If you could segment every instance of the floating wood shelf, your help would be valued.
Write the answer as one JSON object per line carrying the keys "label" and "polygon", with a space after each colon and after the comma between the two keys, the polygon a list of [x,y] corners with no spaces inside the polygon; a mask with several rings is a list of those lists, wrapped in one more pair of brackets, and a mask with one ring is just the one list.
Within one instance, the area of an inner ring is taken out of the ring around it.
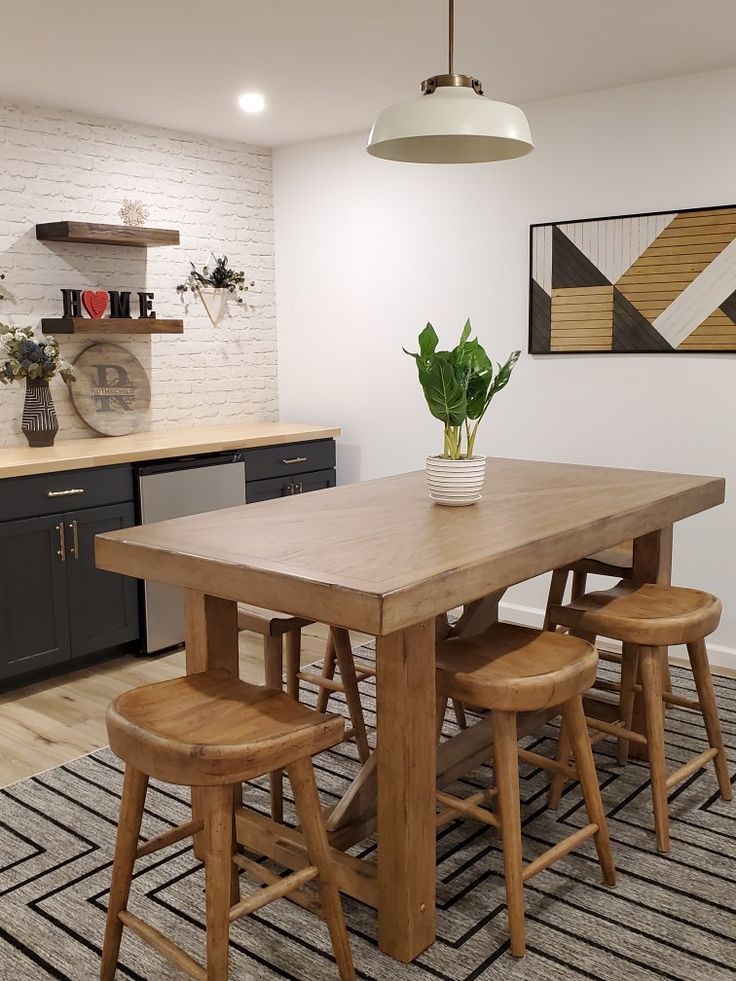
{"label": "floating wood shelf", "polygon": [[41,321],[42,331],[49,334],[152,334],[156,333],[179,334],[183,333],[183,320],[179,319],[135,318],[103,318],[99,319],[89,318],[46,318]]}
{"label": "floating wood shelf", "polygon": [[179,245],[180,239],[179,230],[93,223],[74,221],[61,221],[36,225],[36,239],[42,241],[46,241],[124,246],[145,248],[150,247]]}

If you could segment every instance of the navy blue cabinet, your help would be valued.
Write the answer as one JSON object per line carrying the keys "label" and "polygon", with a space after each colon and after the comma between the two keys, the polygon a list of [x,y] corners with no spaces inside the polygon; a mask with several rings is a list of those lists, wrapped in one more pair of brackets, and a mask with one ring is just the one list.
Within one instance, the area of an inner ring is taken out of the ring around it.
{"label": "navy blue cabinet", "polygon": [[136,580],[96,569],[94,557],[94,535],[136,524],[129,467],[117,467],[0,481],[0,679],[5,679],[135,641],[140,637]]}

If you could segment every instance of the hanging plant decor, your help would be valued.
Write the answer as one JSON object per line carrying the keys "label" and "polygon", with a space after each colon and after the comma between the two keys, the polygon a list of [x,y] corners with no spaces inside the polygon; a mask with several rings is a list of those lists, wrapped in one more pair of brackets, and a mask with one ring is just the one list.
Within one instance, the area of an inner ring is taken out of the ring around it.
{"label": "hanging plant decor", "polygon": [[226,311],[228,298],[235,296],[238,303],[243,303],[243,298],[237,294],[248,290],[255,282],[246,283],[245,271],[236,271],[228,266],[228,257],[224,255],[218,258],[213,255],[211,263],[198,270],[193,262],[191,265],[191,270],[185,282],[176,287],[180,295],[190,291],[201,299],[210,320],[215,327]]}

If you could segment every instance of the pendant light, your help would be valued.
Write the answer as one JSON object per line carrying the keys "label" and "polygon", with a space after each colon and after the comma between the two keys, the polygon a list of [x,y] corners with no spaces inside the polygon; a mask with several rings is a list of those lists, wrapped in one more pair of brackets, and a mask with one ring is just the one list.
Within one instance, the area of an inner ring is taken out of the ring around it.
{"label": "pendant light", "polygon": [[367,152],[373,156],[389,160],[419,163],[476,163],[510,159],[526,155],[534,147],[527,118],[521,109],[513,105],[484,98],[481,82],[473,77],[454,73],[454,0],[449,0],[449,60],[448,73],[434,76],[422,82],[420,97],[384,109],[375,121],[368,140]]}

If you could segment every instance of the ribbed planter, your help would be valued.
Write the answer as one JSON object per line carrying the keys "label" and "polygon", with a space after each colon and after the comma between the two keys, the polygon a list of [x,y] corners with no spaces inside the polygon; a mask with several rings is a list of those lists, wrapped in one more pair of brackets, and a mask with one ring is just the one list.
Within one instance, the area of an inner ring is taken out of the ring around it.
{"label": "ribbed planter", "polygon": [[486,457],[476,456],[466,459],[455,460],[439,456],[428,456],[426,460],[426,471],[430,495],[436,503],[448,506],[465,506],[473,504],[480,500],[485,477]]}
{"label": "ribbed planter", "polygon": [[47,380],[27,379],[25,400],[22,418],[22,431],[31,447],[47,447],[53,445],[58,429],[58,420]]}

